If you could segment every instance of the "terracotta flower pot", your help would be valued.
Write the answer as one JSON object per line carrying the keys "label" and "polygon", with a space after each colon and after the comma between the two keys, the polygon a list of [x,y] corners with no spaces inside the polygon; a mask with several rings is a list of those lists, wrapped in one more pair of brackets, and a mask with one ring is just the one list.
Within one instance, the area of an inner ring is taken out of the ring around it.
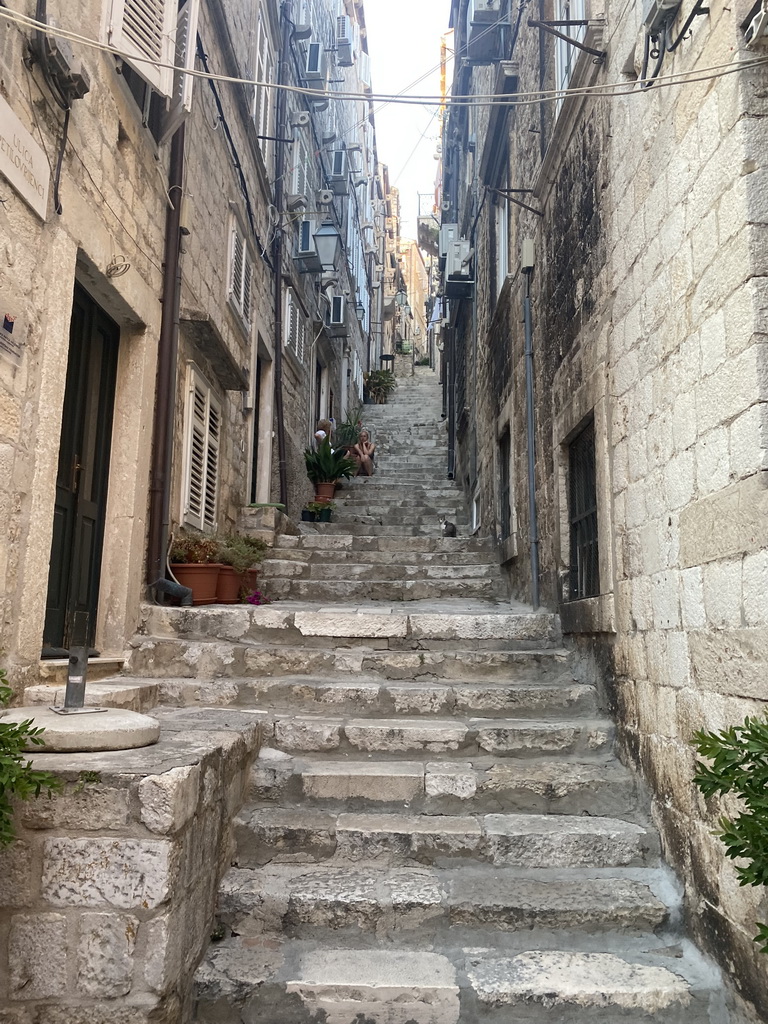
{"label": "terracotta flower pot", "polygon": [[223,565],[219,573],[216,592],[216,602],[225,604],[238,603],[240,599],[240,592],[243,585],[243,574],[239,573],[231,566],[227,565]]}
{"label": "terracotta flower pot", "polygon": [[329,483],[315,483],[315,501],[329,500],[333,498],[334,496],[336,485],[333,481]]}
{"label": "terracotta flower pot", "polygon": [[215,603],[217,590],[218,577],[222,566],[217,563],[174,563],[172,567],[173,573],[179,583],[190,588],[193,594],[193,605],[202,605]]}

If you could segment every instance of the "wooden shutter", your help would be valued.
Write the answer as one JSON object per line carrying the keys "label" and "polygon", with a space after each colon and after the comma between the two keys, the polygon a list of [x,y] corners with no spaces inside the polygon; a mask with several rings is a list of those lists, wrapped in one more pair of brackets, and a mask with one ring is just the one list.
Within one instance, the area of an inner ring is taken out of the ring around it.
{"label": "wooden shutter", "polygon": [[170,96],[173,88],[173,71],[171,67],[158,67],[159,64],[172,65],[174,61],[175,36],[177,23],[177,0],[109,0],[106,37],[109,44],[117,49],[130,64],[156,91],[165,96]]}
{"label": "wooden shutter", "polygon": [[185,456],[186,465],[185,480],[184,521],[201,529],[215,529],[216,525],[220,446],[221,442],[221,407],[204,379],[190,365],[187,413],[187,442]]}
{"label": "wooden shutter", "polygon": [[[193,69],[195,65],[198,16],[200,0],[185,0],[178,12],[175,40],[175,52],[174,63],[177,68]],[[194,77],[181,71],[174,71],[172,91],[169,108],[163,119],[162,130],[158,140],[161,145],[169,140],[191,111]]]}

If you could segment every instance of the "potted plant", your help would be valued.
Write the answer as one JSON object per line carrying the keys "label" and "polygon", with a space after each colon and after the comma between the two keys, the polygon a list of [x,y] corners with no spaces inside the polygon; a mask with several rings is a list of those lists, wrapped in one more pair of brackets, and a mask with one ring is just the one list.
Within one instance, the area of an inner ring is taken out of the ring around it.
{"label": "potted plant", "polygon": [[314,521],[323,522],[330,522],[332,512],[335,507],[335,503],[328,500],[316,501],[307,503],[307,510],[311,512],[315,517]]}
{"label": "potted plant", "polygon": [[397,388],[397,381],[394,374],[391,370],[371,370],[364,378],[366,392],[375,404],[385,404],[389,396]]}
{"label": "potted plant", "polygon": [[251,590],[255,589],[256,573],[255,566],[262,560],[266,547],[263,541],[241,534],[232,534],[218,539],[218,559],[222,564],[217,583],[216,599],[217,603],[236,603],[240,600],[243,590]]}
{"label": "potted plant", "polygon": [[219,545],[215,539],[201,534],[180,530],[173,539],[169,559],[172,565],[172,572],[177,581],[192,590],[193,604],[198,605],[215,603],[218,578],[221,566],[218,560]]}
{"label": "potted plant", "polygon": [[362,406],[358,406],[355,410],[350,411],[344,421],[337,425],[335,433],[335,444],[337,448],[343,448],[348,451],[357,444],[360,432],[363,426],[361,416]]}
{"label": "potted plant", "polygon": [[315,502],[310,502],[301,512],[301,521],[306,522],[315,522],[317,519],[316,511],[310,507],[316,504]]}
{"label": "potted plant", "polygon": [[357,471],[357,463],[348,457],[343,449],[333,450],[327,437],[320,442],[316,449],[307,448],[304,453],[308,479],[315,485],[315,500],[331,499],[335,491],[336,482],[340,477],[352,477]]}

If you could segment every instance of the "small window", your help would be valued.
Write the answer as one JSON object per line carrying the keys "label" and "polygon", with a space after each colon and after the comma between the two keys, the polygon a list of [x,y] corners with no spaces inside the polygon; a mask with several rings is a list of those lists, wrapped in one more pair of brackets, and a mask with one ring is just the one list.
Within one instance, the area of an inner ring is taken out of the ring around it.
{"label": "small window", "polygon": [[[561,32],[583,43],[586,33],[586,25],[572,23],[585,21],[586,17],[586,7],[585,0],[555,0],[555,20]],[[555,64],[556,86],[557,90],[564,90],[568,88],[573,74],[576,62],[582,51],[564,40],[555,37]],[[563,98],[558,98],[556,105],[556,114],[561,109]]]}
{"label": "small window", "polygon": [[594,421],[590,422],[569,445],[569,511],[570,533],[570,579],[569,598],[575,600],[596,596],[600,593],[599,572],[595,444]]}
{"label": "small window", "polygon": [[239,315],[246,330],[250,329],[253,263],[244,234],[238,222],[234,221],[232,226],[230,260],[229,300]]}
{"label": "small window", "polygon": [[215,530],[217,522],[217,499],[222,420],[221,406],[207,382],[193,365],[188,366],[188,388],[186,408],[186,439],[185,448],[183,521],[202,530]]}
{"label": "small window", "polygon": [[286,313],[284,329],[285,346],[291,349],[299,362],[303,363],[305,346],[306,330],[306,320],[302,310],[296,299],[293,291],[290,287],[287,291],[286,304]]}

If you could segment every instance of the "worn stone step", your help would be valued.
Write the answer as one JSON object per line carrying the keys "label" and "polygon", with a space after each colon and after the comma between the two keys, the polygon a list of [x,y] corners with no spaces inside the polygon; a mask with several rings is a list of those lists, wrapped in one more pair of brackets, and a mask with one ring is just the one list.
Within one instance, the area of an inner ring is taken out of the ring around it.
{"label": "worn stone step", "polygon": [[367,759],[330,753],[297,756],[265,746],[252,770],[252,799],[262,802],[290,806],[293,802],[325,808],[330,813],[352,810],[374,810],[399,811],[405,803],[411,813],[450,814],[511,812],[579,815],[620,816],[629,820],[645,820],[645,793],[640,791],[636,778],[611,757],[498,759],[493,756],[477,756],[430,761],[428,754],[419,760]]}
{"label": "worn stone step", "polygon": [[541,677],[542,672],[557,676],[569,658],[568,653],[556,648],[549,649],[533,646],[527,650],[514,649],[498,650],[488,649],[488,642],[477,641],[474,650],[467,641],[461,649],[450,649],[450,641],[445,645],[446,649],[422,650],[389,650],[385,639],[381,649],[374,648],[377,641],[369,641],[370,646],[356,645],[346,648],[342,646],[312,646],[289,642],[284,644],[211,642],[178,638],[141,636],[133,639],[127,671],[138,678],[178,678],[210,681],[248,676],[337,675],[345,676],[376,675],[389,680],[417,680],[518,681]]}
{"label": "worn stone step", "polygon": [[723,1004],[718,976],[689,944],[671,945],[662,938],[629,936],[614,949],[578,947],[586,941],[578,931],[542,948],[534,945],[511,954],[498,951],[490,933],[485,946],[436,945],[437,953],[408,948],[344,945],[342,935],[332,944],[308,940],[277,940],[271,935],[232,936],[211,947],[195,978],[197,1024],[217,1024],[235,1020],[248,1024],[295,1024],[312,1021],[334,1024],[555,1024],[631,1024],[654,1021],[670,1024],[726,1024],[733,1019]]}
{"label": "worn stone step", "polygon": [[[438,514],[447,510],[431,507],[423,507],[416,510],[412,509],[405,511],[397,508],[393,509],[385,506],[360,504],[353,507],[339,503],[332,512],[333,522],[367,522],[372,519],[380,524],[431,527],[436,536],[441,536]],[[457,514],[454,510],[449,513],[449,521],[466,529],[469,521],[463,510]]]}
{"label": "worn stone step", "polygon": [[[558,716],[565,714],[595,715],[597,708],[596,692],[593,686],[575,682],[566,672],[558,680],[529,682],[432,683],[392,682],[373,677],[356,676],[350,680],[306,676],[290,677],[270,677],[201,681],[185,679],[163,679],[153,682],[136,681],[142,685],[155,688],[163,704],[190,706],[201,705],[229,705],[248,706],[264,710],[289,707],[295,713],[309,710],[328,713],[354,712],[359,715],[465,714],[490,718],[513,714],[516,718]],[[114,685],[130,687],[134,681],[120,678]]]}
{"label": "worn stone step", "polygon": [[321,580],[309,581],[284,579],[265,576],[266,588],[270,599],[276,601],[319,601],[325,603],[341,600],[361,600],[370,599],[382,601],[402,602],[464,597],[484,599],[501,598],[507,593],[506,582],[499,578],[493,579],[478,577],[455,580],[383,580],[379,579],[338,581]]}
{"label": "worn stone step", "polygon": [[[611,817],[514,813],[500,814],[431,815],[376,812],[343,812],[326,819],[326,829],[315,829],[309,816],[303,825],[299,814],[292,829],[285,815],[261,807],[242,814],[236,823],[237,862],[240,867],[253,867],[288,857],[294,862],[325,860],[331,856],[344,861],[380,861],[393,864],[409,863],[438,864],[469,858],[474,862],[528,868],[626,867],[654,865],[658,854],[658,837],[642,824]],[[425,774],[423,764],[391,763],[392,772],[385,776],[380,765],[358,762],[358,775],[348,774],[349,764],[338,762],[339,778],[362,779],[367,772],[370,794],[388,785],[391,799],[399,799],[403,803],[416,796]],[[316,793],[324,792],[327,774],[317,776]],[[305,784],[309,789],[313,776],[306,773]]]}
{"label": "worn stone step", "polygon": [[[668,890],[663,872],[643,868],[632,877],[618,869],[602,872],[535,870],[526,875],[518,869],[471,865],[446,869],[431,867],[383,868],[376,865],[339,865],[332,862],[321,865],[270,865],[254,869],[232,868],[224,878],[219,893],[217,917],[222,925],[238,934],[272,932],[294,938],[318,938],[327,942],[340,933],[374,935],[379,941],[395,937],[410,944],[442,939],[450,927],[452,941],[487,942],[486,928],[497,933],[521,933],[518,940],[530,944],[530,933],[566,929],[591,933],[601,930],[635,933],[652,932],[665,926],[671,911],[654,890]],[[509,934],[513,949],[516,936]]]}
{"label": "worn stone step", "polygon": [[[434,523],[426,522],[422,525],[382,525],[378,523],[338,522],[321,523],[299,522],[300,533],[307,534],[319,532],[326,535],[346,535],[354,537],[417,537],[421,536],[442,539],[439,525],[436,519]],[[459,526],[459,536],[463,528],[465,537],[469,535],[468,528]]]}
{"label": "worn stone step", "polygon": [[[85,702],[88,707],[100,706],[142,712],[149,711],[159,703],[159,686],[157,680],[143,679],[132,680],[119,677],[111,679],[101,679],[97,682],[86,682]],[[30,705],[60,706],[64,704],[66,684],[42,683],[25,688],[24,703]]]}
{"label": "worn stone step", "polygon": [[485,552],[469,551],[457,551],[450,554],[442,552],[360,550],[355,548],[336,549],[334,546],[329,548],[287,547],[278,546],[273,548],[271,556],[275,559],[318,564],[381,565],[394,565],[412,567],[438,566],[446,570],[456,567],[496,564],[491,553],[486,557]]}
{"label": "worn stone step", "polygon": [[363,562],[344,561],[336,563],[327,560],[321,563],[268,558],[263,561],[260,569],[264,581],[277,579],[336,580],[352,581],[367,580],[383,582],[391,582],[415,580],[432,581],[486,580],[500,580],[500,570],[497,564],[476,562],[462,565],[408,565],[391,561]]}
{"label": "worn stone step", "polygon": [[373,537],[332,536],[315,533],[314,534],[280,535],[276,538],[275,549],[283,550],[289,548],[347,550],[351,552],[376,551],[389,552],[414,552],[451,554],[461,552],[466,553],[481,552],[491,554],[494,550],[492,543],[487,538],[469,537],[448,538],[438,537]]}
{"label": "worn stone step", "polygon": [[397,716],[389,718],[337,718],[324,715],[296,714],[294,709],[283,711],[277,709],[265,715],[263,740],[279,749],[291,752],[343,751],[396,754],[407,753],[433,754],[455,752],[463,755],[533,757],[544,754],[589,755],[610,752],[614,738],[613,724],[604,720],[542,721],[533,719],[438,717],[423,714],[416,718]]}

